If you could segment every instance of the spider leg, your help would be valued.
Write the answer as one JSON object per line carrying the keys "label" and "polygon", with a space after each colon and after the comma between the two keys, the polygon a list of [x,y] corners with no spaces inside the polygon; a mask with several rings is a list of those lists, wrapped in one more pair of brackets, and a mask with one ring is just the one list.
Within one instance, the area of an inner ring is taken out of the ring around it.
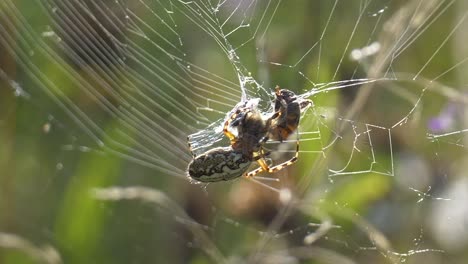
{"label": "spider leg", "polygon": [[235,135],[231,133],[228,129],[230,123],[234,120],[237,115],[235,112],[229,119],[225,121],[223,128],[223,133],[228,137],[231,142],[235,139]]}
{"label": "spider leg", "polygon": [[268,171],[269,173],[273,173],[283,169],[297,162],[299,154],[299,134],[297,129],[296,131],[297,135],[296,144],[296,149],[294,157],[284,162],[269,168]]}
{"label": "spider leg", "polygon": [[253,160],[258,162],[257,163],[261,166],[260,167],[251,172],[248,173],[244,176],[248,177],[251,177],[263,171],[268,171],[269,167],[269,166],[265,160],[264,157],[265,157],[271,154],[270,153],[269,151],[265,152],[266,151],[262,148],[261,147],[268,139],[268,137],[263,137],[261,141],[258,144],[259,147],[260,145],[260,151],[259,151],[255,153],[254,154]]}
{"label": "spider leg", "polygon": [[262,152],[262,154],[260,155],[256,155],[258,156],[253,157],[252,161],[258,161],[258,160],[268,156],[271,154],[271,151],[266,151],[268,152]]}
{"label": "spider leg", "polygon": [[245,173],[245,177],[249,178],[254,176],[264,171],[268,171],[269,170],[269,166],[268,165],[262,156],[258,156],[255,158],[258,158],[257,161],[260,166],[260,167],[246,174]]}
{"label": "spider leg", "polygon": [[[233,113],[225,122],[223,128],[223,133],[224,133],[226,137],[228,137],[231,142],[231,146],[235,141],[236,136],[231,132],[228,129],[231,124],[231,123],[235,121],[237,123],[242,122],[238,120],[235,120],[240,117],[241,119],[243,114],[244,113],[240,110],[242,109],[239,109]],[[237,125],[239,125],[238,123]]]}
{"label": "spider leg", "polygon": [[[299,143],[298,130],[297,132],[296,149],[294,157],[284,162],[279,164],[272,167],[268,166],[263,158],[261,158],[257,161],[260,165],[260,167],[246,174],[246,177],[249,178],[254,176],[264,171],[266,171],[270,173],[273,173],[281,170],[297,162],[299,153]],[[262,163],[267,166],[266,167],[262,166]]]}
{"label": "spider leg", "polygon": [[261,167],[258,168],[246,174],[245,177],[248,178],[254,177],[256,175],[264,171],[266,171]]}

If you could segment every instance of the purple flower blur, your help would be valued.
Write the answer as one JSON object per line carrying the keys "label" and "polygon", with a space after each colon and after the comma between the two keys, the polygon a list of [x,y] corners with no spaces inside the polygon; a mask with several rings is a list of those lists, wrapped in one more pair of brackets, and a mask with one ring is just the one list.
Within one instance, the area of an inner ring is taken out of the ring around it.
{"label": "purple flower blur", "polygon": [[456,110],[457,106],[453,103],[449,103],[439,114],[439,115],[428,120],[428,127],[431,132],[436,133],[441,133],[449,131],[449,130],[453,129],[455,121]]}

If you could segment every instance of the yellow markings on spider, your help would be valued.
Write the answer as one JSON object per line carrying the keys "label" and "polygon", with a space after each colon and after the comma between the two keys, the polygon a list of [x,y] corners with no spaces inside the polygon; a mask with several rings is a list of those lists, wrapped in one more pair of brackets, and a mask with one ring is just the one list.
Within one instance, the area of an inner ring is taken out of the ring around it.
{"label": "yellow markings on spider", "polygon": [[[193,157],[192,161],[188,164],[187,175],[192,179],[201,182],[214,182],[231,180],[241,176],[252,177],[262,172],[274,173],[283,169],[293,164],[298,160],[299,150],[299,139],[297,136],[295,156],[290,159],[277,165],[270,167],[264,158],[270,154],[264,150],[264,144],[269,140],[275,140],[281,142],[289,137],[298,128],[301,111],[312,103],[310,100],[298,99],[294,93],[286,89],[281,89],[277,86],[275,92],[276,98],[274,104],[274,112],[268,119],[264,119],[258,110],[256,104],[251,100],[240,104],[235,107],[232,114],[224,123],[223,132],[230,141],[230,146],[214,148],[203,153],[198,156],[194,155],[189,144]],[[257,162],[260,167],[249,172],[247,170],[253,162]],[[229,131],[229,127],[233,127],[237,129],[237,136]]]}

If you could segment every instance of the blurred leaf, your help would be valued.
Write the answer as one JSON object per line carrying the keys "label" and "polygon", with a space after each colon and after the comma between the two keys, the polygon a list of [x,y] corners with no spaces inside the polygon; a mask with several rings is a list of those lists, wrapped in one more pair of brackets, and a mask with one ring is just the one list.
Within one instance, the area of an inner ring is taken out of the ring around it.
{"label": "blurred leaf", "polygon": [[[114,185],[120,175],[121,159],[114,156],[104,156],[97,153],[91,152],[85,154],[79,164],[79,168],[68,185],[61,209],[56,225],[57,238],[62,246],[66,249],[64,259],[72,260],[76,263],[93,263],[104,263],[98,260],[106,255],[98,253],[100,248],[102,250],[100,242],[103,238],[106,219],[106,209],[108,205],[103,206],[103,202],[95,200],[91,195],[90,191],[94,188]],[[111,134],[110,138],[118,136],[119,128],[111,123],[107,132]]]}

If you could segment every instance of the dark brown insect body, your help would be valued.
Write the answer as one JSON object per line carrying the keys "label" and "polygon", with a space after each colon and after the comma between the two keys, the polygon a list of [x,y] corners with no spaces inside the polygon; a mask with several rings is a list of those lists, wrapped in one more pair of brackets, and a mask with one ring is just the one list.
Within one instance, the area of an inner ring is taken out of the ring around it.
{"label": "dark brown insect body", "polygon": [[265,138],[268,128],[267,124],[260,113],[256,110],[250,109],[242,109],[239,113],[234,119],[231,123],[231,126],[237,128],[237,137],[231,140],[231,144],[233,149],[241,152],[253,159],[253,154],[260,151],[260,149],[266,139]]}
{"label": "dark brown insect body", "polygon": [[272,140],[276,140],[281,142],[289,137],[293,132],[297,130],[299,123],[301,111],[312,103],[312,101],[308,100],[299,99],[293,92],[286,89],[282,89],[278,86],[276,86],[275,93],[276,97],[274,109],[277,116],[271,119],[270,129],[268,137]]}

